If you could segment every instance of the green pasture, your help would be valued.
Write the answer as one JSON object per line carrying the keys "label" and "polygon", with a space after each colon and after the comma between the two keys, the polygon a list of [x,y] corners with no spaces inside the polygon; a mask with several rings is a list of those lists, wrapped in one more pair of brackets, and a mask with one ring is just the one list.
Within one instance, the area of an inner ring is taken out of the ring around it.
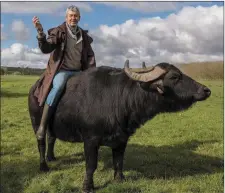
{"label": "green pasture", "polygon": [[[222,193],[224,188],[223,182],[224,176],[224,169],[223,140],[224,134],[223,125],[223,104],[224,100],[222,80],[200,80],[198,81],[208,86],[212,91],[211,97],[207,100],[196,104],[187,111],[170,114],[160,114],[137,130],[136,134],[130,138],[125,154],[124,171],[127,180],[122,183],[117,183],[113,181],[113,175],[111,149],[107,147],[100,147],[98,167],[94,176],[94,180],[97,193]],[[51,171],[47,173],[39,172],[39,155],[35,136],[31,126],[28,109],[28,102],[27,98],[30,86],[39,78],[35,76],[20,76],[6,75],[1,77],[1,193],[63,193],[80,192],[82,185],[85,168],[85,164],[82,143],[68,143],[57,140],[55,148],[55,153],[57,161],[49,163]]]}

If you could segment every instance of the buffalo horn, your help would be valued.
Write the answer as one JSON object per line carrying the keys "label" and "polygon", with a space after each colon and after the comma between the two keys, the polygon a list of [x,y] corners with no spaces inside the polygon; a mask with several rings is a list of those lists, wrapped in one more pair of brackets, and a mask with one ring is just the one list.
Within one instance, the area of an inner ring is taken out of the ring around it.
{"label": "buffalo horn", "polygon": [[158,66],[152,67],[152,70],[147,72],[141,73],[136,72],[132,71],[129,67],[129,60],[126,60],[124,67],[125,72],[127,75],[129,77],[134,80],[140,81],[143,82],[148,82],[153,81],[161,76],[166,73],[166,71],[159,67]]}
{"label": "buffalo horn", "polygon": [[142,68],[146,68],[145,62],[142,62]]}
{"label": "buffalo horn", "polygon": [[125,62],[125,66],[127,66],[127,68],[131,69],[129,70],[133,72],[142,73],[149,72],[153,70],[153,67],[147,67],[145,66],[145,62],[142,63],[142,67],[143,67],[145,68],[129,68],[129,64],[129,60],[126,60]]}

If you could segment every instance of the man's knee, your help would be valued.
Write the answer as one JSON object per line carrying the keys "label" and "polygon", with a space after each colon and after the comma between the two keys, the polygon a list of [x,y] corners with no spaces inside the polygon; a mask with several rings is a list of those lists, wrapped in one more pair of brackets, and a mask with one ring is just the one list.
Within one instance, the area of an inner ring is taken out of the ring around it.
{"label": "man's knee", "polygon": [[64,84],[60,83],[61,84],[53,84],[53,89],[54,89],[59,92],[63,91],[63,90],[65,86],[65,82]]}
{"label": "man's knee", "polygon": [[71,75],[65,73],[65,72],[61,72],[56,75],[56,76],[53,80],[53,89],[57,89],[55,90],[60,91],[64,90],[66,84],[68,80],[71,76]]}
{"label": "man's knee", "polygon": [[67,80],[66,78],[59,78],[54,80],[53,81],[53,89],[59,90],[59,91],[63,90],[66,84]]}

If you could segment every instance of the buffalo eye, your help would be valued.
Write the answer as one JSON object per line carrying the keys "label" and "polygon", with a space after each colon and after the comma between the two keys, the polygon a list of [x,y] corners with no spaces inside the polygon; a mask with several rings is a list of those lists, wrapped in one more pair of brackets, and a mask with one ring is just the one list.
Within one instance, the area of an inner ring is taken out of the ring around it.
{"label": "buffalo eye", "polygon": [[146,82],[141,82],[138,84],[142,87],[141,88],[147,91],[150,89],[150,84]]}
{"label": "buffalo eye", "polygon": [[172,80],[176,80],[180,78],[177,76],[171,76],[170,79]]}
{"label": "buffalo eye", "polygon": [[172,75],[169,79],[176,83],[180,80],[180,76],[177,74],[173,74],[175,75]]}

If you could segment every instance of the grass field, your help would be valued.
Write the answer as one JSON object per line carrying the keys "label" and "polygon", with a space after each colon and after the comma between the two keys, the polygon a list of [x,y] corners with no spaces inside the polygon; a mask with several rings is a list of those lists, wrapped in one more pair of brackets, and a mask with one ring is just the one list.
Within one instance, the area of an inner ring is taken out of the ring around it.
{"label": "grass field", "polygon": [[[124,183],[117,183],[113,182],[113,175],[111,149],[104,147],[100,147],[98,167],[95,173],[94,180],[97,189],[96,193],[222,193],[224,188],[223,183],[224,170],[223,159],[223,103],[224,99],[223,92],[223,80],[198,80],[206,85],[212,90],[212,95],[208,100],[198,103],[187,111],[174,114],[162,114],[157,116],[152,120],[143,125],[129,141],[125,155],[124,168],[124,173],[127,179]],[[39,156],[35,136],[31,127],[28,110],[27,101],[28,90],[38,77],[32,76],[2,76],[1,80],[1,193],[59,193],[80,192],[82,185],[85,168],[85,164],[83,154],[83,144],[79,143],[75,144],[62,142],[57,140],[56,144],[55,153],[58,159],[53,163],[48,163],[52,170],[47,173],[43,173],[39,172]]]}

